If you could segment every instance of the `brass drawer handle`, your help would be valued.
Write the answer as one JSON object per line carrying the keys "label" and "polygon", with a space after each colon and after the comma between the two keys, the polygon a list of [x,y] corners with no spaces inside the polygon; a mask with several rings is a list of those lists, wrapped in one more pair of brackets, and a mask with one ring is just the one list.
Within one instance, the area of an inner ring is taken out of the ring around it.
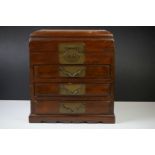
{"label": "brass drawer handle", "polygon": [[66,113],[70,114],[75,113],[85,113],[85,103],[81,102],[79,102],[71,101],[73,102],[69,101],[71,102],[66,102],[60,103],[59,112],[62,113]]}
{"label": "brass drawer handle", "polygon": [[86,68],[85,66],[60,66],[59,69],[59,73],[60,77],[84,77],[85,76]]}
{"label": "brass drawer handle", "polygon": [[84,44],[85,43],[60,43],[59,46],[59,63],[62,64],[83,64],[85,60]]}
{"label": "brass drawer handle", "polygon": [[60,84],[59,91],[60,95],[84,95],[85,93],[85,84]]}

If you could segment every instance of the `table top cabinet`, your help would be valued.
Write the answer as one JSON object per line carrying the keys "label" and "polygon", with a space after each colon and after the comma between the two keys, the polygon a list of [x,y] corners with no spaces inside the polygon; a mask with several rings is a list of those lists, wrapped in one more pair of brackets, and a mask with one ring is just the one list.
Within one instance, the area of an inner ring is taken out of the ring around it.
{"label": "table top cabinet", "polygon": [[31,113],[29,117],[29,122],[34,123],[39,123],[44,122],[48,123],[53,122],[72,122],[103,123],[115,123],[114,108],[114,42],[113,35],[111,32],[104,30],[63,30],[43,29],[31,33],[29,41],[30,75],[31,108]]}

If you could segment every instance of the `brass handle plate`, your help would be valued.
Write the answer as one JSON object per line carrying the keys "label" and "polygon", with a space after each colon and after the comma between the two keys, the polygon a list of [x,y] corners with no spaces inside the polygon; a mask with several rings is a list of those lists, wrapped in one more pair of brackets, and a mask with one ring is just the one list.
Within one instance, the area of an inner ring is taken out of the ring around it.
{"label": "brass handle plate", "polygon": [[59,73],[60,77],[84,77],[85,76],[86,68],[85,66],[60,66],[59,69]]}
{"label": "brass handle plate", "polygon": [[85,113],[85,103],[84,102],[70,101],[68,102],[66,102],[60,103],[59,112],[62,113],[72,114],[73,112],[73,114],[78,113],[76,114],[81,113]]}
{"label": "brass handle plate", "polygon": [[59,49],[59,63],[62,64],[83,64],[85,60],[84,44],[85,43],[60,43],[58,49],[59,47],[58,51]]}
{"label": "brass handle plate", "polygon": [[85,84],[60,84],[59,89],[60,96],[61,95],[84,95],[85,93]]}

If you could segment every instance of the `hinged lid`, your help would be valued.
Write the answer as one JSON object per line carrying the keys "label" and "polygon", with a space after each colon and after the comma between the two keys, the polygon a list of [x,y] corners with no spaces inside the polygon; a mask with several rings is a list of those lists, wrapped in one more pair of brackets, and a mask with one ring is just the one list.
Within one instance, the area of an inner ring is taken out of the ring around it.
{"label": "hinged lid", "polygon": [[40,29],[42,30],[38,30],[31,33],[30,37],[111,37],[109,38],[113,37],[112,33],[106,30],[83,30],[85,29],[81,30],[69,29],[70,30],[66,29],[56,29],[58,30],[52,29]]}

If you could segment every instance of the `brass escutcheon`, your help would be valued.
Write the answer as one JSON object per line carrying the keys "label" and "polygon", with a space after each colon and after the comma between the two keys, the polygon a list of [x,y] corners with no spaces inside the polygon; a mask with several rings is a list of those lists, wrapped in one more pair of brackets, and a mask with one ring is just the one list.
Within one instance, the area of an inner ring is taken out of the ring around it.
{"label": "brass escutcheon", "polygon": [[85,93],[85,84],[60,84],[59,89],[60,96],[61,95],[84,95]]}
{"label": "brass escutcheon", "polygon": [[59,73],[60,77],[84,77],[85,76],[86,68],[85,66],[60,66],[59,69]]}
{"label": "brass escutcheon", "polygon": [[66,102],[60,103],[59,112],[62,113],[66,113],[70,114],[75,113],[85,113],[85,103],[83,102],[71,101]]}
{"label": "brass escutcheon", "polygon": [[59,46],[59,63],[62,64],[83,64],[85,60],[84,44],[85,43],[60,43]]}

